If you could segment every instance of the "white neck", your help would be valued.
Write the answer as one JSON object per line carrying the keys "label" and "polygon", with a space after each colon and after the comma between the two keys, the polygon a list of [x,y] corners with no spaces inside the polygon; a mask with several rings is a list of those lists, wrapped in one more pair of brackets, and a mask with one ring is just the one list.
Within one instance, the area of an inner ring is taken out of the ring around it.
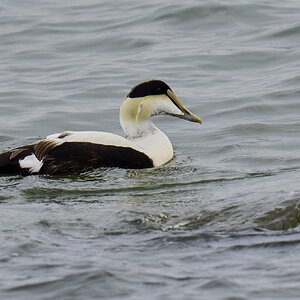
{"label": "white neck", "polygon": [[150,117],[158,114],[163,111],[167,111],[168,105],[174,106],[171,100],[167,96],[161,95],[153,96],[148,96],[140,98],[136,98],[132,99],[127,97],[121,105],[120,112],[120,122],[127,139],[142,148],[145,154],[152,159],[154,166],[159,166],[171,160],[173,156],[173,148],[171,143],[167,136],[152,123]]}
{"label": "white neck", "polygon": [[156,130],[160,130],[149,120],[143,122],[130,120],[125,121],[120,119],[120,123],[123,130],[127,139],[131,140],[135,140],[146,136],[155,134]]}
{"label": "white neck", "polygon": [[129,121],[120,120],[121,125],[123,129],[127,139],[132,141],[143,149],[145,154],[150,157],[153,161],[154,166],[159,166],[164,164],[173,158],[173,148],[171,143],[167,135],[160,131],[149,119],[143,122]]}

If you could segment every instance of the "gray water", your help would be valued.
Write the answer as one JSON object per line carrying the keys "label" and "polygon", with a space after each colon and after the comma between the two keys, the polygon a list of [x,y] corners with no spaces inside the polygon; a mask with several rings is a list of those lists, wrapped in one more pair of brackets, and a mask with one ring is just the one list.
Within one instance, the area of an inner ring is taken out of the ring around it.
{"label": "gray water", "polygon": [[300,2],[295,0],[188,1],[111,1],[81,0],[72,1],[0,0],[0,148],[1,152],[56,132],[67,130],[99,130],[122,134],[118,120],[119,105],[133,85],[148,79],[164,79],[189,109],[203,118],[205,124],[199,125],[168,117],[158,117],[153,121],[172,139],[176,157],[165,166],[147,170],[101,170],[67,177],[34,176],[28,177],[12,176],[0,177],[0,298],[9,299],[299,299],[300,295],[300,52]]}

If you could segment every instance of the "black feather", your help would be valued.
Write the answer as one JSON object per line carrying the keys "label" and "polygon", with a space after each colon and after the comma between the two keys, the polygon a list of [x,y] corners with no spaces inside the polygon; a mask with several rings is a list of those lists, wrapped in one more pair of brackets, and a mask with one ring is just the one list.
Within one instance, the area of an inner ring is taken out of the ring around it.
{"label": "black feather", "polygon": [[30,155],[33,153],[33,145],[27,145],[20,148],[17,148],[13,150],[0,154],[0,174],[19,174],[26,175],[30,172],[29,171],[28,169],[24,169],[20,167],[19,160],[21,160]]}
{"label": "black feather", "polygon": [[43,158],[43,165],[39,173],[50,174],[68,174],[77,173],[102,167],[113,167],[133,169],[140,169],[153,167],[153,163],[151,159],[143,153],[128,147],[124,147],[108,145],[104,145],[84,142],[67,142],[56,147]]}
{"label": "black feather", "polygon": [[48,140],[43,140],[35,144],[25,146],[0,154],[0,174],[16,174],[29,175],[29,170],[20,167],[19,161],[30,155],[34,154],[43,164],[39,172],[41,174],[71,174],[103,167],[114,167],[130,169],[140,169],[153,167],[153,162],[148,156],[143,153],[128,147],[124,147],[108,145],[104,145],[85,142],[68,142],[58,145],[52,141]]}
{"label": "black feather", "polygon": [[166,83],[160,80],[152,80],[144,82],[143,82],[139,84],[133,88],[132,89],[127,96],[127,97],[132,98],[138,98],[146,96],[157,95],[167,95],[167,91],[172,89],[166,84]]}

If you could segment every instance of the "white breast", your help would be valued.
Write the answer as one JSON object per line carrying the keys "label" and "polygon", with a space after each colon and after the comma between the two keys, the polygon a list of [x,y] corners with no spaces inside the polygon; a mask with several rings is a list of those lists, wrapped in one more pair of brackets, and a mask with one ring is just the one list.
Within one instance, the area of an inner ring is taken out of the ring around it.
{"label": "white breast", "polygon": [[159,166],[164,164],[169,161],[173,158],[173,148],[171,143],[168,137],[161,131],[157,128],[156,129],[153,133],[152,133],[142,137],[135,139],[134,140],[135,143],[143,149],[144,153],[152,159],[154,166]]}

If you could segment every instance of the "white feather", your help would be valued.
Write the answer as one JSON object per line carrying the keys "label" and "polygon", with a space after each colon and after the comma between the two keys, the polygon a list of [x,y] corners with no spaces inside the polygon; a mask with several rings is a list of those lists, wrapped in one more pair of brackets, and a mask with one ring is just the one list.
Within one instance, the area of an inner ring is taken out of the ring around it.
{"label": "white feather", "polygon": [[58,138],[61,134],[66,133],[73,133],[76,131],[66,131],[68,132],[59,133],[51,134],[46,137],[46,139],[53,139]]}
{"label": "white feather", "polygon": [[106,132],[90,131],[79,131],[75,132],[73,131],[72,133],[61,138],[58,138],[59,136],[65,134],[63,133],[50,135],[48,139],[52,140],[53,141],[58,144],[61,144],[65,142],[86,142],[105,145],[110,145],[124,147],[130,147],[136,150],[141,151],[143,150],[137,145],[131,141],[125,138],[118,135]]}
{"label": "white feather", "polygon": [[134,142],[142,148],[147,156],[151,158],[155,167],[162,165],[169,161],[173,158],[173,148],[171,143],[168,137],[160,130],[153,125],[155,129],[148,134],[134,140]]}
{"label": "white feather", "polygon": [[33,154],[29,156],[26,156],[23,160],[19,160],[20,167],[24,169],[29,169],[29,172],[32,173],[38,173],[40,170],[43,164],[43,162],[38,160],[34,154]]}

